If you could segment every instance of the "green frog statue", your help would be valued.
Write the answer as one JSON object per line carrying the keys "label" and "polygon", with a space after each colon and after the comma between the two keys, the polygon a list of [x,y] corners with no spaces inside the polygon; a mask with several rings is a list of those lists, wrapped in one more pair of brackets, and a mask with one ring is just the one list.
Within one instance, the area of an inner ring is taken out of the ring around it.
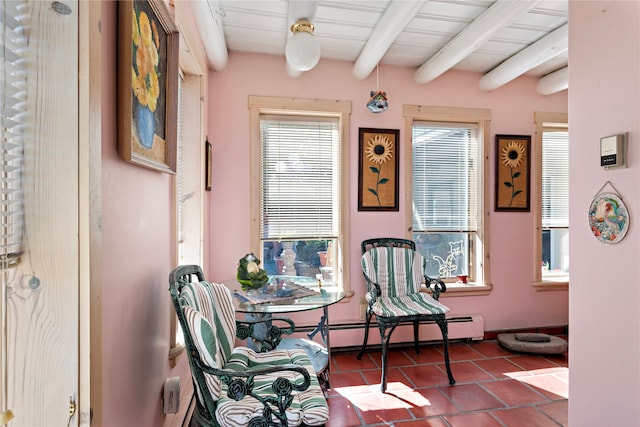
{"label": "green frog statue", "polygon": [[242,289],[246,291],[260,288],[267,284],[269,279],[265,270],[259,267],[261,261],[252,253],[247,254],[239,260],[239,264],[237,270],[237,280],[241,285]]}

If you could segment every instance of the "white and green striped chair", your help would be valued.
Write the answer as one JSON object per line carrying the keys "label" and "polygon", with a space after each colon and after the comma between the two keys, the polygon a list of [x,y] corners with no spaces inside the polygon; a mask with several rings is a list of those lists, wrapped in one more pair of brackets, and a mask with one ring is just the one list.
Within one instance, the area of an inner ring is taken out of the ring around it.
{"label": "white and green striped chair", "polygon": [[[248,426],[252,427],[273,426],[321,426],[328,422],[329,414],[328,405],[310,360],[303,349],[273,350],[259,353],[246,347],[234,346],[236,337],[242,340],[253,337],[253,326],[261,321],[246,321],[236,320],[230,290],[223,285],[204,281],[202,270],[196,264],[176,268],[170,275],[170,294],[183,332],[197,399],[197,407],[190,425],[205,426]],[[295,324],[288,318],[271,318],[272,323],[286,322],[287,328],[269,327],[268,336],[271,340],[270,348],[275,348],[281,339],[282,333],[289,334],[295,330]]]}
{"label": "white and green striped chair", "polygon": [[[363,254],[361,260],[363,272],[368,288],[366,295],[367,305],[364,341],[357,358],[361,359],[366,349],[371,318],[375,315],[381,338],[382,361],[381,390],[386,391],[386,379],[388,346],[392,333],[399,324],[405,322],[413,322],[415,351],[419,354],[419,325],[421,321],[433,321],[438,325],[442,333],[446,369],[450,385],[455,383],[450,367],[448,348],[448,327],[446,314],[450,309],[438,301],[441,292],[446,292],[446,286],[441,280],[428,277],[425,272],[426,260],[421,254],[415,251],[415,244],[412,240],[392,238],[379,238],[364,240],[361,245]],[[423,287],[424,281],[434,296],[429,295]]]}

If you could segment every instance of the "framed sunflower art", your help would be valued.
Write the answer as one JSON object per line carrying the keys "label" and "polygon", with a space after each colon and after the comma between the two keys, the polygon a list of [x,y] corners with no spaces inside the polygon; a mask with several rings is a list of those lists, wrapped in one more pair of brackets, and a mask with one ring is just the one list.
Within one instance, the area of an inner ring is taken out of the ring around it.
{"label": "framed sunflower art", "polygon": [[168,173],[176,173],[178,77],[179,33],[163,0],[123,0],[118,2],[119,12],[118,39],[118,152],[124,160],[138,165]]}
{"label": "framed sunflower art", "polygon": [[359,128],[359,154],[358,211],[399,211],[399,161],[398,150],[399,130],[387,129]]}
{"label": "framed sunflower art", "polygon": [[531,136],[507,135],[496,135],[496,181],[495,204],[495,211],[530,211],[530,152]]}

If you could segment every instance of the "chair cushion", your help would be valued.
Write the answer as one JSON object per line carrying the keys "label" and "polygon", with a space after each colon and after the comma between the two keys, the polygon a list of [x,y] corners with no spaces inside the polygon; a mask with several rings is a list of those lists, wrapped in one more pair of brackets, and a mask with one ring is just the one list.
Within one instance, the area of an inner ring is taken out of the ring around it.
{"label": "chair cushion", "polygon": [[[290,426],[297,426],[303,424],[311,426],[327,424],[329,417],[329,411],[327,403],[310,360],[304,350],[297,349],[291,350],[276,350],[265,353],[258,353],[246,347],[237,347],[233,352],[225,369],[244,371],[251,369],[288,364],[292,364],[303,367],[311,374],[311,385],[306,391],[292,393],[293,401],[287,412],[287,418]],[[249,396],[245,397],[239,401],[227,397],[227,385],[222,384],[222,393],[218,403],[216,416],[221,425],[247,426],[251,418],[262,414],[263,405],[254,398]],[[254,380],[254,393],[262,397],[273,396],[272,386],[275,378],[279,377],[286,378],[293,382],[301,383],[303,379],[298,373],[288,371],[276,373],[264,376],[257,376]]]}
{"label": "chair cushion", "polygon": [[375,282],[381,287],[381,297],[394,297],[411,294],[419,292],[424,275],[424,270],[426,263],[424,257],[420,254],[408,248],[392,247],[375,247],[366,251],[362,256],[361,261],[364,274],[371,282]]}
{"label": "chair cushion", "polygon": [[407,316],[427,314],[443,314],[448,312],[449,308],[433,298],[426,293],[418,293],[397,297],[378,297],[372,306],[372,310],[375,315],[381,317],[390,317]]}
{"label": "chair cushion", "polygon": [[215,330],[206,318],[195,309],[189,306],[182,307],[182,309],[195,345],[200,355],[201,360],[210,367],[219,369],[222,366],[218,349]]}
{"label": "chair cushion", "polygon": [[180,302],[181,306],[189,306],[197,310],[213,328],[216,334],[217,341],[221,351],[220,356],[220,365],[223,365],[229,358],[235,342],[235,314],[231,292],[227,287],[221,284],[204,282],[199,282],[189,283],[184,286],[180,295]]}

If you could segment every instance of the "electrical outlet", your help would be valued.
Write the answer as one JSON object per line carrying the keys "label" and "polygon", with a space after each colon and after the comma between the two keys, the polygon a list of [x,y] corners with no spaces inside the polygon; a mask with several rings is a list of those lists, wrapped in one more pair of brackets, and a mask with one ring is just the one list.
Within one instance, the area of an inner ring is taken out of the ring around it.
{"label": "electrical outlet", "polygon": [[180,377],[172,377],[165,380],[164,391],[164,414],[174,414],[178,412],[180,405]]}

